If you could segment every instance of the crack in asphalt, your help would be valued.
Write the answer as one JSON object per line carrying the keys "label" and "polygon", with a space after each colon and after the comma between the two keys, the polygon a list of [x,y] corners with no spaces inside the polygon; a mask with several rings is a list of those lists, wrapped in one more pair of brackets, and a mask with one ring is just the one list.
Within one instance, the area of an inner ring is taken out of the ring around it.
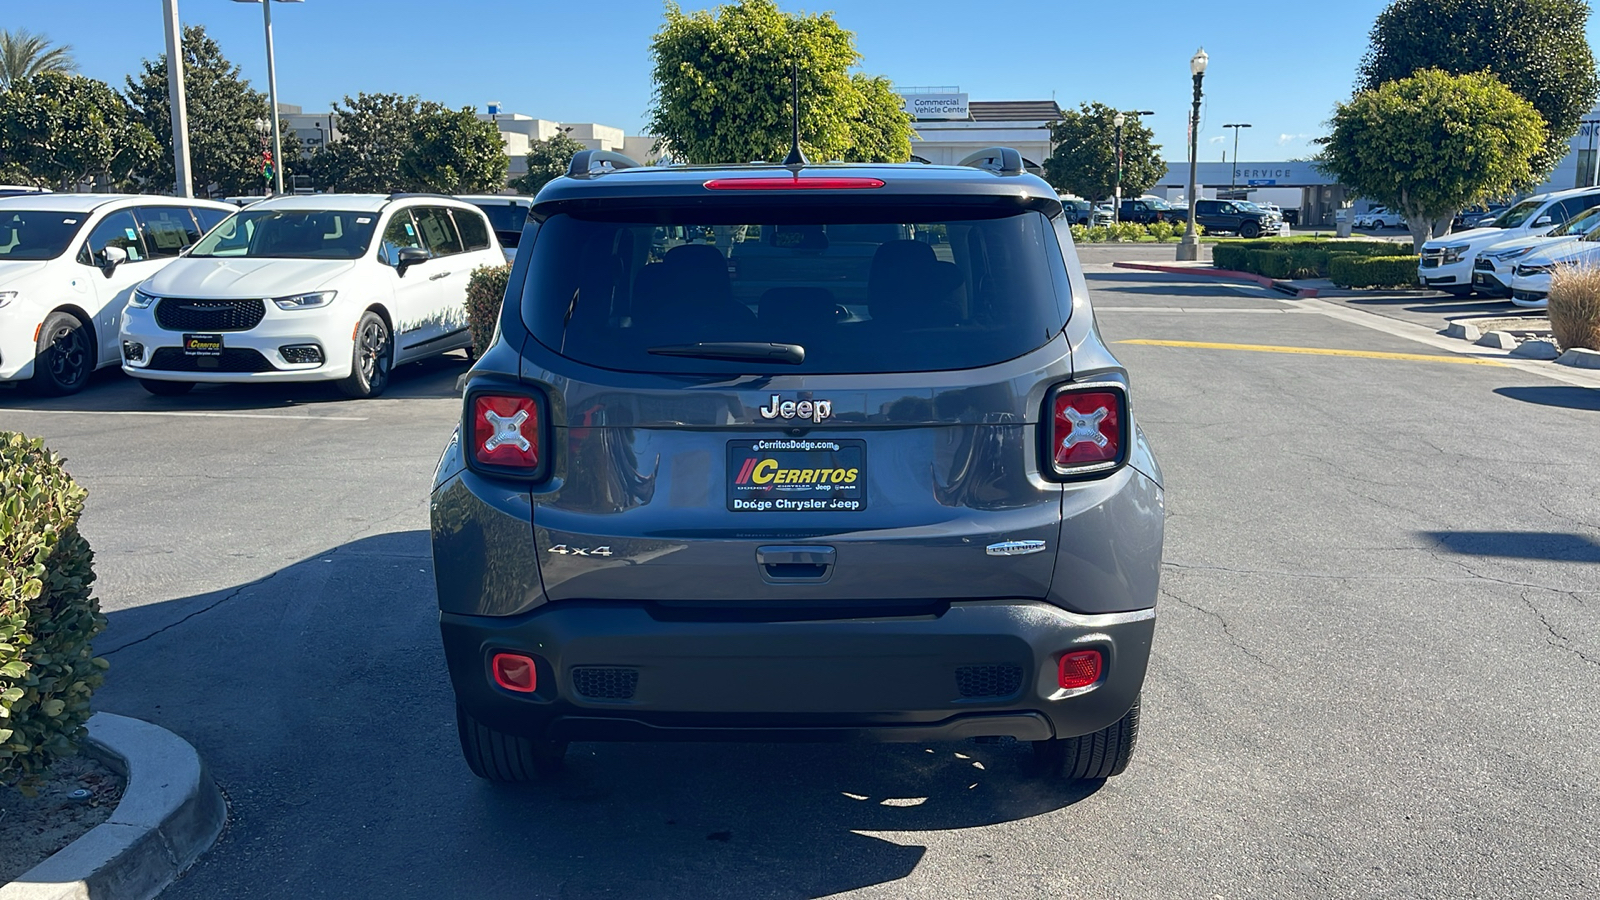
{"label": "crack in asphalt", "polygon": [[1180,605],[1214,618],[1221,626],[1224,634],[1228,640],[1246,655],[1261,665],[1276,672],[1282,671],[1279,667],[1271,663],[1243,642],[1238,635],[1234,633],[1232,627],[1227,618],[1214,610],[1199,605],[1180,597],[1164,586],[1158,589],[1160,594]]}
{"label": "crack in asphalt", "polygon": [[[1550,637],[1547,642],[1551,647],[1569,652],[1588,664],[1600,667],[1600,659],[1593,658],[1574,645],[1572,639],[1557,631],[1544,612],[1529,597],[1530,590],[1523,590],[1520,595],[1523,603],[1539,620]],[[1576,596],[1571,592],[1561,592],[1566,594],[1576,601]]]}
{"label": "crack in asphalt", "polygon": [[284,568],[273,572],[263,577],[239,586],[215,601],[157,629],[145,635],[99,654],[102,657],[108,657],[127,648],[147,641],[225,603],[238,596],[246,590],[271,580],[288,569]]}

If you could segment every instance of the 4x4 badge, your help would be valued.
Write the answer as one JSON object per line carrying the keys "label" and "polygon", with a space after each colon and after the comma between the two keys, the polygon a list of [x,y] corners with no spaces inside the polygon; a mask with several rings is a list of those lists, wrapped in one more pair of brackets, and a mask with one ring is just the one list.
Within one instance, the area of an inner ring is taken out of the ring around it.
{"label": "4x4 badge", "polygon": [[832,402],[823,400],[780,401],[780,395],[773,393],[769,406],[760,407],[758,411],[764,419],[807,419],[819,423],[831,416]]}

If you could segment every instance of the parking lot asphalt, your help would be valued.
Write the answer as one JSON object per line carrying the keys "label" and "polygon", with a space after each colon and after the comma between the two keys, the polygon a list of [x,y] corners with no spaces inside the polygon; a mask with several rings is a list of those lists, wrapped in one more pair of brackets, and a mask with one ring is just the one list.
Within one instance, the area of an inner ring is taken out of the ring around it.
{"label": "parking lot asphalt", "polygon": [[78,397],[46,403],[0,393],[0,426],[45,436],[91,493],[82,528],[96,548],[100,595],[112,624],[97,646],[113,663],[96,707],[161,723],[195,744],[229,797],[232,821],[218,845],[164,895],[175,898],[440,896],[605,897],[1594,897],[1600,886],[1600,544],[1600,390],[1500,365],[1442,364],[1448,352],[1242,289],[1116,270],[1084,253],[1102,331],[1132,372],[1136,415],[1157,451],[1167,482],[1167,562],[1139,750],[1126,774],[1102,784],[1064,785],[1035,777],[1028,748],[1010,743],[903,745],[577,744],[555,783],[505,791],[474,780],[459,757],[434,605],[425,502],[433,466],[459,412],[452,390],[464,360],[402,369],[384,400],[345,402],[319,390],[204,388],[185,398],[154,398],[112,374]]}

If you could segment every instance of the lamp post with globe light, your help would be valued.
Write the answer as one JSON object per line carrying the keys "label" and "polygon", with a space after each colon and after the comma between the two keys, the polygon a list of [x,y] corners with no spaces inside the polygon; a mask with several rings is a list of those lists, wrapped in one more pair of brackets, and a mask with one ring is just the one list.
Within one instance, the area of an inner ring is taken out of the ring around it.
{"label": "lamp post with globe light", "polygon": [[1189,208],[1186,231],[1177,248],[1176,260],[1191,261],[1199,259],[1199,247],[1195,221],[1197,205],[1197,143],[1202,97],[1202,81],[1209,59],[1202,47],[1190,60],[1190,67],[1193,80],[1193,102],[1190,123],[1188,197]]}

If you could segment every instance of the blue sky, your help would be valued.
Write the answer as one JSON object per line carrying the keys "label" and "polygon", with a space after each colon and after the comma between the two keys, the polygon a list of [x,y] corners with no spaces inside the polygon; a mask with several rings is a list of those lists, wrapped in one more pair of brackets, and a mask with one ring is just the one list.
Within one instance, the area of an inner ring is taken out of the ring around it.
{"label": "blue sky", "polygon": [[[1336,101],[1347,98],[1372,23],[1384,0],[1308,3],[1299,0],[1090,2],[1062,0],[1031,5],[1044,11],[1025,12],[1023,5],[925,0],[833,0],[821,3],[779,2],[788,11],[833,11],[842,25],[856,33],[865,71],[889,77],[901,86],[958,85],[975,100],[1055,99],[1066,107],[1088,100],[1158,113],[1149,120],[1168,159],[1183,158],[1189,90],[1188,59],[1201,44],[1210,56],[1201,134],[1201,159],[1218,160],[1233,148],[1221,125],[1249,121],[1240,141],[1239,158],[1253,162],[1308,156]],[[559,121],[596,121],[639,132],[650,102],[649,39],[661,21],[662,4],[653,0],[610,0],[604,4],[533,0],[310,0],[273,5],[280,101],[315,109],[357,91],[413,93],[456,106],[501,102],[506,110]],[[74,48],[82,73],[120,86],[143,58],[156,58],[164,49],[160,0],[56,0],[50,3],[0,0],[6,9],[0,26],[40,31]],[[223,0],[179,0],[184,24],[202,24],[259,90],[266,91],[260,6]],[[715,5],[689,0],[685,10]]]}

